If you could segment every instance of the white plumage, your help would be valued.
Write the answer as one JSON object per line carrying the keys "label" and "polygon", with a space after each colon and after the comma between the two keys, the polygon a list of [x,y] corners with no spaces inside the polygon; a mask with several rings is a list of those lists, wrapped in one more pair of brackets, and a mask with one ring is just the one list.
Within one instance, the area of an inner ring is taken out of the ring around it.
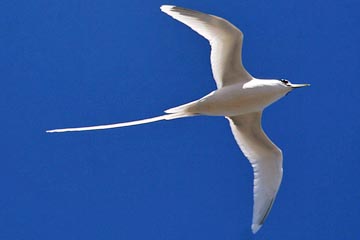
{"label": "white plumage", "polygon": [[136,121],[98,126],[50,130],[46,132],[57,132],[80,131],[106,129],[136,125],[159,121],[199,115],[224,116],[229,120],[232,132],[240,148],[251,164],[254,170],[254,200],[252,230],[254,234],[260,229],[269,213],[274,201],[282,179],[282,152],[267,136],[262,129],[261,124],[262,111],[266,107],[284,96],[291,90],[310,85],[308,84],[292,84],[286,80],[267,80],[254,78],[244,69],[241,56],[243,37],[243,33],[233,25],[222,18],[192,10],[174,6],[164,5],[161,10],[175,19],[183,23],[191,28],[209,41],[211,46],[211,63],[213,75],[218,89],[198,100],[164,111],[168,114],[160,116]]}

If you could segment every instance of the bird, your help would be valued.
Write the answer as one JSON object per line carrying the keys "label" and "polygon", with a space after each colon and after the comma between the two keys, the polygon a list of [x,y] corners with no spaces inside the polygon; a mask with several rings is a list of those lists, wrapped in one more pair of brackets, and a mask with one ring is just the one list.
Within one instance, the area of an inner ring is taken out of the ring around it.
{"label": "bird", "polygon": [[203,115],[210,116],[223,116],[229,121],[230,127],[237,144],[245,156],[250,162],[254,172],[253,193],[253,212],[251,229],[254,234],[262,227],[272,207],[280,186],[283,174],[283,157],[282,150],[272,142],[262,129],[262,114],[265,108],[285,96],[294,89],[310,86],[310,84],[294,84],[285,79],[261,79],[253,77],[244,67],[242,61],[243,32],[225,19],[216,16],[185,8],[171,5],[161,5],[160,10],[176,20],[186,25],[209,41],[211,48],[210,60],[212,72],[217,88],[203,97],[196,100],[164,111],[165,115],[134,121],[87,127],[82,127],[47,130],[48,133],[108,129],[130,126],[166,120]]}

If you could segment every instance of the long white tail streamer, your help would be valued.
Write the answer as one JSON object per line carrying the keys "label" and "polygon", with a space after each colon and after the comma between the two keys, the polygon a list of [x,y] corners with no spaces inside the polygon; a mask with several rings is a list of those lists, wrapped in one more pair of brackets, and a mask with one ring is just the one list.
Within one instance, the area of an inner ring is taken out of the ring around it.
{"label": "long white tail streamer", "polygon": [[101,130],[108,129],[117,128],[131,126],[144,124],[163,120],[169,120],[191,116],[193,116],[191,114],[181,113],[174,113],[170,114],[166,114],[161,116],[139,120],[121,123],[110,124],[106,125],[92,126],[86,127],[70,128],[58,129],[48,130],[45,132],[50,133],[62,132],[81,131]]}

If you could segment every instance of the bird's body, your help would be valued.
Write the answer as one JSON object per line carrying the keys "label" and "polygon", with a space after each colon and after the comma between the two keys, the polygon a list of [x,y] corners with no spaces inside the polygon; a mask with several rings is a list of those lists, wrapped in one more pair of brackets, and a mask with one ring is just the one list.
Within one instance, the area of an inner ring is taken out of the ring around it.
{"label": "bird's body", "polygon": [[237,83],[233,85],[224,87],[214,91],[200,99],[184,105],[167,110],[164,112],[171,113],[179,112],[179,111],[191,114],[195,114],[213,116],[235,116],[249,113],[262,111],[266,107],[282,97],[290,90],[284,86],[277,80],[261,80],[255,78],[245,83]]}
{"label": "bird's body", "polygon": [[254,201],[252,230],[255,234],[263,224],[273,204],[282,179],[282,152],[266,135],[263,131],[261,125],[262,112],[268,106],[296,88],[307,86],[309,84],[292,84],[286,80],[277,80],[273,79],[267,80],[255,78],[248,73],[243,66],[241,56],[243,34],[239,29],[224,19],[192,10],[174,6],[164,5],[161,10],[175,19],[187,25],[208,40],[211,46],[211,63],[213,75],[218,89],[195,101],[166,110],[166,114],[161,116],[129,122],[98,126],[50,130],[46,132],[56,132],[79,131],[106,129],[143,124],[163,120],[168,120],[199,115],[218,116],[225,116],[229,121],[232,132],[240,148],[251,164],[254,170]]}

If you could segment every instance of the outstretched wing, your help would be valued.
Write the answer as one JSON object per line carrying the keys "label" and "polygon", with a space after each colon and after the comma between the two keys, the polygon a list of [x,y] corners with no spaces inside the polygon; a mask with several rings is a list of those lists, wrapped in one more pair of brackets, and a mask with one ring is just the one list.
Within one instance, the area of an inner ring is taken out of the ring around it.
{"label": "outstretched wing", "polygon": [[211,46],[211,63],[213,75],[218,89],[225,86],[240,82],[246,82],[252,79],[252,76],[244,69],[241,58],[243,35],[241,31],[233,25],[224,19],[211,15],[192,10],[174,6],[165,5],[161,6],[161,10],[177,20],[185,24],[201,35],[209,41]]}
{"label": "outstretched wing", "polygon": [[260,229],[269,213],[274,201],[282,179],[282,152],[266,135],[263,131],[261,125],[262,112],[253,113],[231,117],[227,117],[230,122],[231,129],[236,140],[240,148],[251,164],[254,170],[254,200],[253,215],[252,230],[254,234]]}

